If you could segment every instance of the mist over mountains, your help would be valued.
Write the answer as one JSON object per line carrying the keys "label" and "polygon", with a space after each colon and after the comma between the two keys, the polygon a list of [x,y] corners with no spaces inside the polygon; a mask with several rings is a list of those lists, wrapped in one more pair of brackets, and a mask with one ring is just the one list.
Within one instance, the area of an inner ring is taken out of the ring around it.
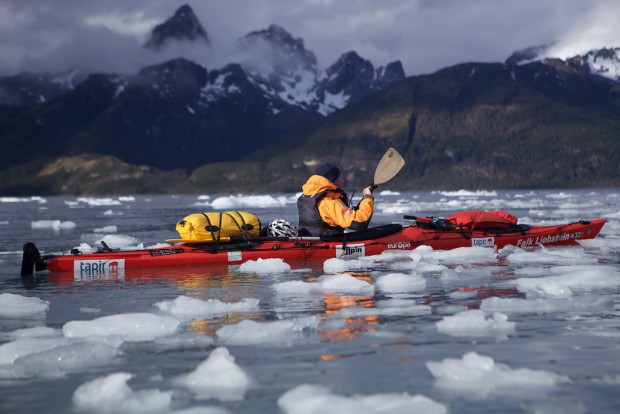
{"label": "mist over mountains", "polygon": [[[277,24],[246,34],[225,54],[231,61],[210,69],[190,58],[220,52],[191,8],[185,4],[167,20],[155,26],[143,49],[164,60],[130,75],[119,73],[85,73],[74,69],[58,74],[26,73],[0,78],[0,143],[5,150],[0,155],[1,194],[58,193],[162,192],[208,190],[294,190],[317,162],[330,161],[341,165],[352,185],[366,181],[375,161],[369,155],[381,154],[390,144],[414,160],[396,183],[401,187],[540,186],[613,185],[619,183],[618,159],[620,48],[605,48],[565,60],[549,58],[547,46],[514,53],[504,64],[462,64],[433,74],[407,78],[399,60],[379,68],[353,51],[348,51],[327,68],[318,67],[316,56],[299,39]],[[516,156],[515,141],[549,154],[556,172],[531,165],[532,158]],[[573,157],[561,157],[562,151],[587,154],[589,168],[581,168]],[[509,140],[512,163],[504,164],[496,160],[504,151]],[[167,59],[182,51],[186,57]],[[560,148],[554,154],[549,145]]]}

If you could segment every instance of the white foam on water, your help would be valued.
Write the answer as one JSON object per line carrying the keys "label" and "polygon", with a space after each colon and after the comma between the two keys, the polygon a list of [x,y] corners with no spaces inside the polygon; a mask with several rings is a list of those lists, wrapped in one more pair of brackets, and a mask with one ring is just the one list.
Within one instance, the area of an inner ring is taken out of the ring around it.
{"label": "white foam on water", "polygon": [[389,293],[394,293],[413,292],[422,290],[426,288],[426,280],[422,277],[415,274],[391,273],[379,277],[376,281],[375,284],[381,291]]}
{"label": "white foam on water", "polygon": [[39,377],[50,377],[61,376],[68,372],[73,372],[98,366],[109,365],[117,355],[119,346],[123,342],[116,338],[107,338],[103,340],[97,340],[89,338],[26,338],[0,345],[0,377],[10,377],[21,378],[34,376]]}
{"label": "white foam on water", "polygon": [[265,322],[257,322],[250,320],[245,320],[233,325],[227,325],[219,329],[216,333],[219,341],[226,344],[243,345],[266,345],[279,344],[286,345],[291,343],[299,337],[305,332],[311,330],[315,330],[319,322],[318,316],[308,316],[299,318]]}
{"label": "white foam on water", "polygon": [[209,399],[214,398],[224,401],[235,401],[242,400],[251,383],[249,376],[235,363],[235,359],[225,347],[219,347],[212,351],[208,358],[203,362],[191,373],[179,380],[179,382],[190,390],[199,399]]}
{"label": "white foam on water", "polygon": [[[296,202],[296,198],[283,196],[276,197],[269,195],[239,195],[235,196],[219,197],[213,200],[210,204],[212,208],[218,210],[236,209],[251,208],[249,209],[264,208],[283,207]],[[205,203],[205,205],[209,205],[209,203]]]}
{"label": "white foam on water", "polygon": [[178,296],[177,298],[156,303],[155,306],[162,311],[169,313],[180,319],[190,319],[194,317],[212,317],[222,315],[229,313],[242,312],[252,312],[258,310],[259,299],[251,298],[247,298],[235,303],[231,303],[223,302],[218,299],[213,299],[203,300],[191,298],[187,296]]}
{"label": "white foam on water", "polygon": [[102,228],[96,228],[92,230],[96,233],[117,233],[118,229],[119,228],[115,225],[109,225],[111,226],[100,227]]}
{"label": "white foam on water", "polygon": [[440,362],[428,361],[426,366],[435,378],[435,386],[447,390],[461,394],[466,397],[483,398],[495,393],[508,394],[524,390],[528,391],[545,389],[570,382],[568,377],[544,370],[518,369],[512,369],[506,365],[497,363],[490,357],[480,355],[474,352],[468,352],[460,359],[445,359]]}
{"label": "white foam on water", "polygon": [[284,273],[288,273],[291,271],[291,267],[289,264],[285,263],[283,259],[276,258],[262,259],[260,258],[255,261],[253,260],[249,260],[241,264],[238,270],[244,273],[273,274]]}
{"label": "white foam on water", "polygon": [[437,330],[448,335],[457,337],[470,336],[478,337],[493,336],[504,338],[508,335],[514,334],[516,323],[508,321],[507,315],[496,312],[490,315],[482,310],[466,310],[451,316],[446,316],[440,321],[436,322]]}
{"label": "white foam on water", "polygon": [[122,337],[124,341],[132,342],[145,341],[150,341],[158,337],[170,335],[175,333],[180,322],[178,319],[170,317],[164,317],[148,313],[128,313],[107,316],[88,321],[71,321],[66,323],[63,327],[63,332],[66,337],[81,337],[118,335]]}
{"label": "white foam on water", "polygon": [[105,413],[126,413],[130,414],[139,413],[165,412],[169,410],[173,392],[163,392],[156,389],[133,391],[126,383],[133,376],[125,372],[116,372],[104,377],[100,377],[79,386],[74,393],[72,399],[74,404],[77,408],[88,412]]}
{"label": "white foam on water", "polygon": [[21,295],[9,293],[2,293],[0,296],[0,317],[16,317],[38,315],[44,314],[49,308],[49,302],[35,297],[26,297]]}
{"label": "white foam on water", "polygon": [[449,413],[447,407],[425,396],[418,394],[412,396],[405,392],[401,393],[390,393],[363,395],[341,396],[333,393],[327,388],[315,385],[303,384],[292,389],[283,394],[278,400],[278,407],[287,414],[320,414],[327,413],[350,414],[373,414],[386,413],[397,414],[404,413],[445,414]]}
{"label": "white foam on water", "polygon": [[508,298],[492,297],[484,299],[480,305],[480,309],[491,312],[524,313],[548,313],[561,312],[592,311],[610,309],[613,307],[613,298],[606,296],[600,296],[590,295],[565,298],[540,299],[542,298],[530,299]]}
{"label": "white foam on water", "polygon": [[352,260],[345,260],[337,258],[330,258],[325,261],[323,265],[323,269],[325,273],[330,274],[342,273],[348,271],[366,270],[372,267],[373,261],[356,259]]}
{"label": "white foam on water", "polygon": [[322,289],[335,292],[359,294],[365,293],[370,295],[374,290],[374,286],[368,282],[363,280],[360,280],[348,274],[337,274],[333,275],[328,275],[319,277],[317,282],[321,285]]}
{"label": "white foam on water", "polygon": [[50,229],[53,230],[71,230],[76,228],[76,223],[71,221],[51,220],[40,220],[31,222],[31,228],[37,230],[41,229],[46,230]]}

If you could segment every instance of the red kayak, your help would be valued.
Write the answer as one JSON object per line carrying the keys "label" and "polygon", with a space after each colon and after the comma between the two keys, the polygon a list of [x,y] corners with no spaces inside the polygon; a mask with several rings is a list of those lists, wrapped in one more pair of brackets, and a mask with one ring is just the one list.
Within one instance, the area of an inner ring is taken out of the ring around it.
{"label": "red kayak", "polygon": [[577,241],[595,238],[605,223],[605,218],[549,226],[517,225],[503,230],[481,229],[467,230],[461,229],[443,230],[417,220],[411,227],[392,224],[346,234],[342,236],[317,238],[309,237],[286,238],[282,237],[233,238],[226,242],[187,242],[169,246],[129,251],[113,251],[105,246],[103,250],[95,253],[83,254],[75,248],[70,254],[57,256],[41,256],[34,243],[25,243],[22,265],[22,275],[32,274],[34,270],[49,270],[53,272],[72,272],[77,275],[111,275],[122,273],[125,269],[154,268],[169,266],[200,266],[216,264],[239,264],[251,260],[274,258],[295,261],[315,259],[324,260],[331,258],[353,258],[380,254],[387,250],[411,250],[423,245],[442,250],[473,246],[501,248],[508,245],[526,248],[541,245],[576,245]]}

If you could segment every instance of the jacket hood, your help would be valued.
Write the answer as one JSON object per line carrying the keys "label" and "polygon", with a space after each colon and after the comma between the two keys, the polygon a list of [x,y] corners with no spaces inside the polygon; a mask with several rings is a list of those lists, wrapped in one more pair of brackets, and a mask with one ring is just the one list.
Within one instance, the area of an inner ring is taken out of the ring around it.
{"label": "jacket hood", "polygon": [[303,194],[307,196],[311,196],[326,190],[337,190],[341,191],[337,186],[326,178],[320,175],[312,175],[302,187]]}

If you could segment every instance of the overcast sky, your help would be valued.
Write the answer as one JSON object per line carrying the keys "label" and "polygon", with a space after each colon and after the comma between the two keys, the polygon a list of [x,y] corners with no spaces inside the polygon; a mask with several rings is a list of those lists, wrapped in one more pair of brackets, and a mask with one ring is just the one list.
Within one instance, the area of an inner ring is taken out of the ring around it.
{"label": "overcast sky", "polygon": [[179,6],[187,3],[191,6],[207,31],[212,43],[211,50],[191,51],[190,57],[211,69],[221,67],[229,57],[226,52],[235,40],[251,31],[265,29],[271,24],[278,24],[297,37],[303,38],[306,48],[314,52],[321,68],[329,66],[344,52],[354,50],[378,67],[395,60],[401,60],[407,75],[431,73],[441,68],[464,62],[502,62],[513,52],[527,47],[556,43],[553,53],[561,57],[570,57],[594,48],[620,46],[620,0],[186,0],[0,0],[0,75],[13,74],[23,70],[38,71],[55,71],[77,66],[90,71],[133,73],[144,65],[161,61],[162,57],[143,50],[142,46],[155,25],[169,18]]}

